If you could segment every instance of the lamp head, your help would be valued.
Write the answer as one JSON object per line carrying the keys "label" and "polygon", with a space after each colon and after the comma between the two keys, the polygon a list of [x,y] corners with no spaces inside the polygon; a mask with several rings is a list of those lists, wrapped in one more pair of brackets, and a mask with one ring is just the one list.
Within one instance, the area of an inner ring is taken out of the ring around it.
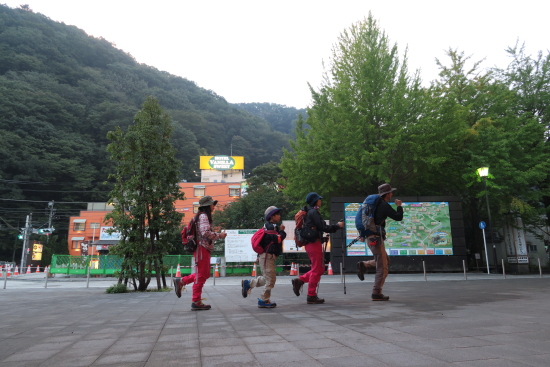
{"label": "lamp head", "polygon": [[488,177],[489,171],[489,167],[481,167],[477,169],[477,174],[481,177]]}

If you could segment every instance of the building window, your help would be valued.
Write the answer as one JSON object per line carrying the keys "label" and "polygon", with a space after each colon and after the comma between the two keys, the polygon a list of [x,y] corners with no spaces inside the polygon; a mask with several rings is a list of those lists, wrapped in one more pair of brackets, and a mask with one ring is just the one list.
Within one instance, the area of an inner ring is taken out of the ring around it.
{"label": "building window", "polygon": [[240,196],[240,189],[234,188],[230,188],[229,191],[229,196],[234,197],[236,197]]}
{"label": "building window", "polygon": [[194,188],[194,197],[200,197],[205,196],[205,188]]}
{"label": "building window", "polygon": [[536,252],[534,253],[538,252],[537,249],[537,245],[529,245],[529,252]]}
{"label": "building window", "polygon": [[85,229],[86,223],[84,222],[76,222],[75,221],[73,230],[76,231],[84,231]]}
{"label": "building window", "polygon": [[79,241],[72,241],[72,249],[79,249],[80,247],[79,245]]}
{"label": "building window", "polygon": [[100,223],[90,223],[90,228],[93,229],[99,229],[100,227]]}
{"label": "building window", "polygon": [[197,204],[194,204],[193,207],[193,213],[198,213],[199,206],[198,202]]}

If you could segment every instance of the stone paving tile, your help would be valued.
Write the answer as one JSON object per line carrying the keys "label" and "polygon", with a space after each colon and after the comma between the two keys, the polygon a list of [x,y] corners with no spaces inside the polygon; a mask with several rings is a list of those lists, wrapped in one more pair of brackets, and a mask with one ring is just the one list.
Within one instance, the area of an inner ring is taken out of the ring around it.
{"label": "stone paving tile", "polygon": [[62,354],[58,354],[44,361],[38,366],[43,367],[49,367],[53,366],[60,367],[83,367],[92,365],[99,357],[99,355],[78,356],[78,357],[73,356],[69,356]]}
{"label": "stone paving tile", "polygon": [[201,356],[202,366],[215,366],[219,365],[224,366],[255,366],[253,367],[260,366],[260,363],[256,359],[254,355],[250,353],[243,353],[239,354],[224,355],[212,356]]}
{"label": "stone paving tile", "polygon": [[359,355],[364,355],[360,352],[347,347],[341,346],[331,346],[333,347],[302,349],[302,351],[310,356],[315,359],[322,359],[335,357],[339,357]]}
{"label": "stone paving tile", "polygon": [[550,354],[537,354],[517,356],[509,356],[505,358],[515,363],[519,363],[534,367],[548,367],[550,363]]}
{"label": "stone paving tile", "polygon": [[469,347],[465,348],[455,348],[449,349],[435,348],[428,350],[421,350],[417,352],[435,358],[439,360],[445,361],[450,363],[463,361],[482,360],[492,358],[496,358],[500,357],[499,355],[494,353],[490,350],[484,349],[487,347]]}
{"label": "stone paving tile", "polygon": [[214,356],[224,355],[247,354],[251,353],[247,346],[243,345],[239,346],[226,346],[204,347],[200,347],[200,352],[201,356]]}
{"label": "stone paving tile", "polygon": [[136,344],[120,343],[117,341],[103,353],[107,355],[112,354],[132,353],[135,352],[151,352],[157,343],[153,342]]}
{"label": "stone paving tile", "polygon": [[41,361],[49,358],[58,353],[59,353],[59,350],[55,350],[43,351],[45,350],[37,351],[30,351],[24,350],[26,351],[17,352],[2,360],[0,360],[1,364],[20,361]]}
{"label": "stone paving tile", "polygon": [[206,367],[201,364],[201,358],[181,358],[173,360],[168,361],[163,359],[158,360],[150,358],[145,365],[145,367],[165,367],[176,366],[180,367],[182,366],[189,367]]}
{"label": "stone paving tile", "polygon": [[413,366],[428,366],[445,365],[444,361],[419,353],[409,351],[405,353],[395,353],[377,354],[373,354],[369,353],[369,356],[392,366],[408,367]]}
{"label": "stone paving tile", "polygon": [[[318,361],[316,360],[307,360],[303,361],[300,361],[299,364],[300,367],[323,367],[324,365]],[[261,367],[289,367],[289,365],[293,365],[286,362],[275,362],[273,363],[261,363]],[[349,365],[346,367],[351,367],[354,365]]]}
{"label": "stone paving tile", "polygon": [[[347,356],[328,358],[315,360],[323,366],[328,367],[350,367],[354,366],[383,367],[388,367],[393,366],[365,355],[358,356]],[[300,362],[300,366],[302,366],[302,362]]]}
{"label": "stone paving tile", "polygon": [[[451,367],[527,367],[532,365],[530,365],[515,361],[511,361],[506,359],[498,358],[494,358],[492,359],[488,359],[472,361],[460,362],[453,363]],[[543,365],[548,367],[548,364]]]}
{"label": "stone paving tile", "polygon": [[295,365],[302,361],[308,360],[312,357],[302,351],[294,350],[295,351],[290,351],[282,353],[272,353],[270,352],[254,353],[255,358],[262,363],[283,362],[294,362],[291,364]]}
{"label": "stone paving tile", "polygon": [[284,342],[273,342],[275,343],[268,342],[270,343],[254,344],[248,344],[247,346],[249,350],[253,353],[258,353],[265,352],[268,350],[274,352],[272,353],[277,353],[301,350],[292,343]]}
{"label": "stone paving tile", "polygon": [[133,353],[124,353],[108,355],[103,355],[97,359],[93,365],[100,365],[117,364],[117,365],[125,363],[141,363],[143,366],[150,356],[150,352],[135,352]]}

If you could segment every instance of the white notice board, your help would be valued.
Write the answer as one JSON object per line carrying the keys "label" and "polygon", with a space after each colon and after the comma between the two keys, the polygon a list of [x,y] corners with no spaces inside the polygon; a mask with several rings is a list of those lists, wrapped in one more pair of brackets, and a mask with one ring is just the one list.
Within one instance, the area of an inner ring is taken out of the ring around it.
{"label": "white notice board", "polygon": [[255,262],[257,259],[257,253],[252,250],[251,239],[253,235],[258,229],[241,229],[239,230],[226,230],[227,236],[225,239],[225,252],[226,262]]}

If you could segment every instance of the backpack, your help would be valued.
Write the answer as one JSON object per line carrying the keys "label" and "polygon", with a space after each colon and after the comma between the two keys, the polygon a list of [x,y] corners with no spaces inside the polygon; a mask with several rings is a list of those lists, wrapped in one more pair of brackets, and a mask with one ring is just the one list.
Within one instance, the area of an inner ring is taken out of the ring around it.
{"label": "backpack", "polygon": [[303,227],[305,218],[307,214],[307,212],[306,207],[304,207],[298,211],[295,216],[295,225],[294,236],[296,247],[299,248],[307,244],[307,242],[301,235],[301,230]]}
{"label": "backpack", "polygon": [[273,242],[269,243],[266,247],[265,250],[261,245],[261,243],[265,234],[279,235],[279,233],[275,230],[267,230],[265,226],[261,228],[261,229],[257,230],[253,235],[251,239],[251,244],[253,249],[256,253],[261,254],[268,251],[269,248]]}
{"label": "backpack", "polygon": [[355,225],[359,235],[359,237],[367,238],[369,236],[376,234],[380,235],[380,228],[375,224],[374,220],[374,216],[377,206],[382,199],[380,195],[375,194],[373,195],[369,195],[365,200],[357,213],[355,220]]}
{"label": "backpack", "polygon": [[182,239],[182,244],[186,252],[191,253],[195,251],[197,247],[196,230],[196,222],[194,216],[187,225],[183,229],[181,233]]}

